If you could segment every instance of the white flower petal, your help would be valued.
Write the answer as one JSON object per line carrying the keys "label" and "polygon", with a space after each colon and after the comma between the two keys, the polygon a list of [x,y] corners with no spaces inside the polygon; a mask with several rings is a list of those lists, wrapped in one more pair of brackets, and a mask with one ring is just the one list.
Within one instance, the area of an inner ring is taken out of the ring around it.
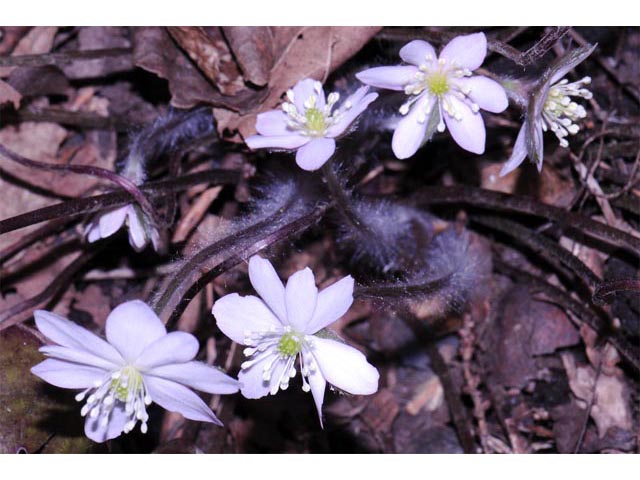
{"label": "white flower petal", "polygon": [[101,425],[101,417],[92,418],[88,415],[85,424],[85,433],[88,438],[96,442],[101,443],[119,436],[123,431],[126,424],[129,420],[129,415],[125,413],[124,406],[120,401],[114,407],[110,415],[108,425]]}
{"label": "white flower petal", "polygon": [[247,296],[243,297],[235,293],[224,296],[217,300],[213,306],[212,311],[218,326],[223,333],[237,343],[245,344],[245,332],[267,331],[272,327],[282,327],[282,324],[262,300],[254,296]]}
{"label": "white flower petal", "polygon": [[485,59],[487,50],[487,41],[483,32],[468,35],[455,37],[441,51],[439,58],[451,62],[455,62],[458,66],[466,68],[472,71],[480,67]]}
{"label": "white flower petal", "polygon": [[534,161],[536,165],[538,172],[542,170],[544,154],[544,149],[543,132],[541,124],[541,120],[540,122],[536,122],[534,130],[534,138],[535,156]]}
{"label": "white flower petal", "polygon": [[89,243],[93,243],[98,240],[101,239],[100,233],[99,222],[98,224],[90,223],[87,227],[85,231],[85,235]]}
{"label": "white flower petal", "polygon": [[502,177],[510,173],[522,164],[527,155],[527,149],[525,140],[526,130],[525,124],[523,125],[519,132],[511,155],[509,159],[502,168],[499,175]]}
{"label": "white flower petal", "polygon": [[31,368],[31,373],[51,384],[61,388],[80,389],[85,389],[94,386],[96,381],[101,381],[108,373],[99,368],[87,366],[55,359],[47,359]]}
{"label": "white flower petal", "polygon": [[328,382],[336,387],[349,393],[363,395],[375,393],[378,388],[379,373],[375,367],[368,363],[365,356],[356,349],[345,344],[333,340],[314,337],[312,349],[313,354],[324,377]]}
{"label": "white flower petal", "polygon": [[[322,412],[322,408],[326,386],[326,381],[323,376],[320,370],[316,369],[315,371],[308,376],[308,380],[313,398],[315,403],[319,418],[321,426],[323,426]],[[305,363],[308,361],[309,353],[302,353],[305,357]]]}
{"label": "white flower petal", "polygon": [[361,87],[353,96],[346,100],[352,103],[352,107],[346,111],[340,121],[327,129],[326,136],[332,138],[342,134],[366,108],[372,102],[378,97],[378,93],[372,93],[364,96],[369,87]]}
{"label": "white flower petal", "polygon": [[428,42],[421,40],[413,40],[400,49],[399,54],[403,61],[418,66],[425,64],[428,56],[434,61],[437,61],[437,55],[433,47]]}
{"label": "white flower petal", "polygon": [[347,312],[353,302],[354,279],[350,276],[348,276],[335,283],[319,292],[316,307],[312,319],[308,325],[306,330],[308,334],[313,334],[338,320]]}
{"label": "white flower petal", "polygon": [[128,223],[129,241],[130,245],[138,252],[143,251],[149,240],[142,217],[143,213],[139,209],[132,205],[131,205],[127,212]]}
{"label": "white flower petal", "polygon": [[[269,350],[263,353],[264,357],[259,361],[247,369],[242,369],[238,375],[238,379],[242,385],[240,391],[245,398],[254,399],[261,398],[269,394],[272,386],[277,386],[281,377],[286,363],[280,359],[273,359],[277,354],[273,350]],[[272,361],[274,362],[271,369],[271,375],[268,381],[263,379],[265,365],[270,365]]]}
{"label": "white flower petal", "polygon": [[285,298],[287,310],[287,317],[288,323],[295,331],[307,333],[307,326],[313,316],[316,305],[318,293],[313,272],[307,267],[295,273],[288,279],[285,291]]}
{"label": "white flower petal", "polygon": [[459,85],[470,89],[469,97],[482,109],[494,113],[499,113],[505,110],[508,106],[508,99],[505,90],[498,82],[483,76],[472,76],[474,77],[457,79],[454,81]]}
{"label": "white flower petal", "polygon": [[454,109],[461,115],[461,119],[457,120],[445,113],[445,122],[453,138],[459,146],[468,151],[478,154],[484,153],[486,132],[483,120],[480,113],[473,113],[469,106],[450,94],[447,99],[452,104]]}
{"label": "white flower petal", "polygon": [[248,273],[252,285],[259,295],[278,318],[282,321],[286,321],[285,288],[273,266],[268,260],[254,254],[249,261]]}
{"label": "white flower petal", "polygon": [[193,361],[185,363],[159,366],[152,369],[147,374],[179,383],[194,389],[213,394],[229,394],[236,393],[240,387],[240,382],[237,381],[218,369],[200,362]]}
{"label": "white flower petal", "polygon": [[392,138],[392,150],[398,159],[405,159],[414,155],[423,143],[428,123],[426,120],[422,123],[418,122],[418,118],[422,115],[427,105],[434,105],[430,108],[438,108],[435,105],[435,97],[428,95],[423,95],[413,106],[406,116],[399,121]]}
{"label": "white flower petal", "polygon": [[356,74],[356,77],[363,83],[374,87],[399,91],[403,91],[406,85],[414,79],[415,74],[419,72],[418,68],[414,66],[384,66],[382,67],[377,67],[365,70]]}
{"label": "white flower petal", "polygon": [[51,312],[40,310],[36,310],[34,314],[36,325],[40,332],[46,337],[57,344],[72,349],[88,352],[105,360],[114,364],[121,364],[124,362],[122,357],[114,347],[101,338],[87,330],[64,318]]}
{"label": "white flower petal", "polygon": [[136,367],[142,371],[147,371],[156,367],[169,364],[189,362],[195,357],[199,349],[199,344],[196,338],[190,334],[185,332],[175,331],[161,337],[146,347],[137,359],[135,363]]}
{"label": "white flower petal", "polygon": [[299,134],[288,134],[290,135],[267,136],[257,135],[253,135],[245,139],[245,141],[248,147],[253,150],[261,148],[269,148],[289,150],[298,148],[310,141],[310,138]]}
{"label": "white flower petal", "polygon": [[211,410],[198,395],[179,383],[152,376],[144,376],[145,384],[153,401],[165,409],[172,412],[178,412],[184,417],[188,419],[213,423],[222,426],[222,424]]}
{"label": "white flower petal", "polygon": [[288,116],[281,110],[273,110],[264,112],[257,115],[256,124],[256,129],[258,134],[266,136],[285,135],[290,134],[291,130],[288,129],[287,122]]}
{"label": "white flower petal", "polygon": [[324,108],[325,104],[325,97],[323,89],[321,87],[318,92],[315,87],[318,81],[310,78],[307,78],[300,81],[293,87],[294,99],[294,103],[299,113],[303,116],[306,109],[304,105],[305,101],[311,97],[312,95],[316,97],[316,107],[320,110]]}
{"label": "white flower petal", "polygon": [[139,300],[132,300],[124,303],[115,308],[108,316],[106,322],[106,333],[107,339],[120,353],[127,362],[134,362],[146,347],[167,333],[164,324],[147,304]]}
{"label": "white flower petal", "polygon": [[110,236],[117,232],[123,225],[129,206],[125,205],[114,210],[102,214],[99,219],[100,238],[105,238]]}
{"label": "white flower petal", "polygon": [[319,137],[311,140],[310,142],[298,149],[296,156],[296,162],[300,168],[309,171],[313,171],[322,167],[335,151],[335,139]]}
{"label": "white flower petal", "polygon": [[107,371],[112,371],[120,368],[122,364],[116,364],[110,361],[104,359],[85,350],[81,350],[67,347],[54,345],[56,346],[45,346],[40,348],[39,351],[49,357],[82,365],[94,367]]}

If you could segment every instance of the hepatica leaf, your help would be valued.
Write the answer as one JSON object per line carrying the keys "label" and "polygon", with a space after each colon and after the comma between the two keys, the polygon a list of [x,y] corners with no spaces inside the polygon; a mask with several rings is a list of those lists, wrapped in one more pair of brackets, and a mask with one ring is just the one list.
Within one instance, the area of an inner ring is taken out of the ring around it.
{"label": "hepatica leaf", "polygon": [[31,453],[40,451],[44,453],[75,453],[87,451],[92,443],[84,436],[82,420],[77,411],[78,405],[73,399],[73,394],[46,385],[30,372],[31,367],[42,360],[42,355],[38,352],[39,342],[27,332],[14,327],[0,332],[0,454],[24,451]]}

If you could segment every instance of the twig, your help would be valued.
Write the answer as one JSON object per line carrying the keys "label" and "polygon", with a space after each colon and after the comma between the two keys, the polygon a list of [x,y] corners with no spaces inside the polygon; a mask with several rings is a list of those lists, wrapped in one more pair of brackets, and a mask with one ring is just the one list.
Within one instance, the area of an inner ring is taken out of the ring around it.
{"label": "twig", "polygon": [[129,132],[134,129],[142,127],[142,124],[133,123],[130,121],[119,116],[101,116],[94,113],[69,111],[57,108],[38,108],[31,105],[17,111],[9,110],[2,113],[3,123],[20,122],[26,121],[35,122],[48,122],[88,129],[97,129],[106,130],[112,128],[119,132]]}
{"label": "twig", "polygon": [[[503,56],[511,60],[515,63],[521,66],[526,66],[534,62],[545,54],[552,46],[556,41],[569,32],[571,27],[552,27],[539,41],[525,52],[521,52],[503,41],[495,40],[487,40],[487,49]],[[440,44],[447,42],[454,38],[457,34],[453,32],[437,32],[403,28],[397,29],[384,29],[378,34],[378,38],[395,41],[399,40],[404,41],[420,37],[428,41]]]}
{"label": "twig", "polygon": [[440,354],[437,348],[432,342],[428,342],[427,347],[427,352],[431,360],[431,365],[442,384],[445,396],[459,440],[465,453],[477,453],[472,431],[470,430],[465,408],[460,399],[460,390],[455,384],[449,373],[446,363]]}
{"label": "twig", "polygon": [[592,409],[596,399],[596,395],[597,387],[601,374],[604,356],[608,347],[606,344],[603,350],[599,356],[595,377],[591,393],[588,404],[585,410],[584,417],[579,435],[574,448],[574,453],[579,454],[587,428]]}
{"label": "twig", "polygon": [[49,65],[65,65],[78,60],[90,60],[101,59],[110,57],[129,56],[133,53],[131,48],[110,48],[106,49],[100,49],[53,53],[6,56],[0,56],[0,67],[37,67]]}

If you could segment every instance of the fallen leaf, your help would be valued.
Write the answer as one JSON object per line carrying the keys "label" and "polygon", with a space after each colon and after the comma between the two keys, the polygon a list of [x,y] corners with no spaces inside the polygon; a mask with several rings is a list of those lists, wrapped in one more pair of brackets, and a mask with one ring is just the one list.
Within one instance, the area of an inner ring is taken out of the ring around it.
{"label": "fallen leaf", "polygon": [[[131,70],[134,68],[132,55],[122,55],[88,60],[84,59],[71,62],[62,66],[65,75],[70,79],[76,79],[95,78]],[[79,27],[77,38],[79,51],[90,50],[120,48],[131,48],[131,41],[129,40],[128,27],[101,26]]]}
{"label": "fallen leaf", "polygon": [[30,96],[32,97],[44,95],[67,95],[70,84],[64,74],[59,68],[50,65],[42,67],[18,67],[8,77],[7,82],[22,94],[22,96]]}
{"label": "fallen leaf", "polygon": [[19,91],[14,88],[9,84],[1,80],[0,81],[0,105],[7,103],[12,103],[16,111],[19,107],[22,96]]}
{"label": "fallen leaf", "polygon": [[73,393],[51,387],[30,372],[31,368],[44,359],[43,355],[37,351],[40,345],[34,336],[16,327],[0,332],[0,432],[0,454],[14,453],[23,448],[28,454],[40,451],[44,453],[76,453],[89,450],[91,443],[84,435],[83,420],[80,414],[80,405],[74,401]]}
{"label": "fallen leaf", "polygon": [[258,92],[246,89],[234,96],[228,96],[221,94],[213,84],[208,81],[206,77],[178,47],[164,28],[156,27],[141,27],[135,29],[133,34],[134,58],[135,65],[151,72],[168,81],[171,94],[171,105],[180,108],[190,108],[198,104],[203,103],[227,108],[234,111],[246,111],[260,103],[267,92]]}
{"label": "fallen leaf", "polygon": [[4,55],[11,51],[24,35],[29,31],[31,27],[17,26],[6,26],[4,27],[0,27],[0,55]]}
{"label": "fallen leaf", "polygon": [[168,32],[196,64],[201,72],[215,85],[222,94],[233,95],[245,89],[244,83],[240,72],[218,27],[167,27]]}
{"label": "fallen leaf", "polygon": [[265,86],[269,81],[270,77],[270,73],[274,63],[274,38],[271,27],[256,27],[230,26],[221,28],[237,61],[242,71],[245,80],[257,86]]}
{"label": "fallen leaf", "polygon": [[[557,349],[577,344],[580,340],[580,336],[563,311],[551,304],[533,299],[528,289],[522,286],[516,286],[505,297],[500,306],[497,321],[492,323],[487,331],[487,337],[482,339],[490,363],[487,367],[495,381],[501,385],[519,388],[524,388],[530,379],[536,378],[539,366],[535,356],[552,353]],[[506,363],[503,359],[510,359]]]}

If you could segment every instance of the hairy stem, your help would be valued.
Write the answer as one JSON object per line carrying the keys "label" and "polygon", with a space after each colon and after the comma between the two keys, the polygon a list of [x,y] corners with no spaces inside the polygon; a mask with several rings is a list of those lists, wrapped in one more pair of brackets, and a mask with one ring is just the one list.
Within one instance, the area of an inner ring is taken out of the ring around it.
{"label": "hairy stem", "polygon": [[548,219],[555,222],[561,229],[573,229],[612,245],[626,249],[635,256],[640,256],[640,239],[614,228],[581,215],[556,207],[538,202],[529,198],[467,186],[452,186],[450,187],[425,187],[412,197],[413,201],[419,205],[424,206],[438,204],[464,204],[476,207],[526,214]]}
{"label": "hairy stem", "polygon": [[341,183],[335,174],[330,160],[322,168],[322,172],[326,181],[327,186],[332,199],[338,211],[351,226],[367,235],[373,235],[369,228],[362,222],[357,214],[352,207],[349,195],[343,188]]}
{"label": "hairy stem", "polygon": [[471,215],[471,221],[496,230],[506,234],[516,239],[546,259],[551,261],[556,260],[568,267],[573,273],[579,277],[586,286],[593,288],[602,280],[586,265],[575,256],[552,240],[525,227],[516,222],[492,216],[478,215]]}
{"label": "hairy stem", "polygon": [[0,144],[0,155],[22,165],[27,167],[53,171],[67,171],[78,174],[88,175],[104,179],[116,184],[129,193],[152,220],[154,224],[157,224],[155,212],[150,202],[136,184],[127,178],[120,175],[112,171],[98,167],[85,165],[76,165],[70,164],[62,165],[45,163],[26,158],[6,148],[4,145]]}
{"label": "hairy stem", "polygon": [[[312,209],[306,208],[300,208],[297,214],[292,214],[296,200],[291,200],[273,214],[261,220],[242,230],[228,236],[206,247],[185,262],[182,266],[167,282],[162,288],[162,292],[152,304],[152,306],[161,319],[168,321],[176,316],[174,312],[188,292],[193,293],[192,288],[194,284],[203,285],[201,279],[206,275],[208,280],[211,276],[210,271],[218,274],[245,259],[252,254],[278,240],[297,233],[303,229],[312,225],[320,219],[327,207],[325,203]],[[287,221],[283,227],[283,220]]]}
{"label": "hairy stem", "polygon": [[[121,206],[131,202],[131,195],[125,191],[117,191],[85,198],[75,199],[45,207],[0,221],[0,234],[5,233],[45,221],[63,217],[67,219],[102,210],[106,208]],[[219,184],[236,184],[240,178],[240,172],[228,170],[208,170],[208,171],[193,173],[176,178],[152,182],[139,186],[142,191],[153,196],[163,196],[175,192],[187,189],[188,187],[202,183]]]}

